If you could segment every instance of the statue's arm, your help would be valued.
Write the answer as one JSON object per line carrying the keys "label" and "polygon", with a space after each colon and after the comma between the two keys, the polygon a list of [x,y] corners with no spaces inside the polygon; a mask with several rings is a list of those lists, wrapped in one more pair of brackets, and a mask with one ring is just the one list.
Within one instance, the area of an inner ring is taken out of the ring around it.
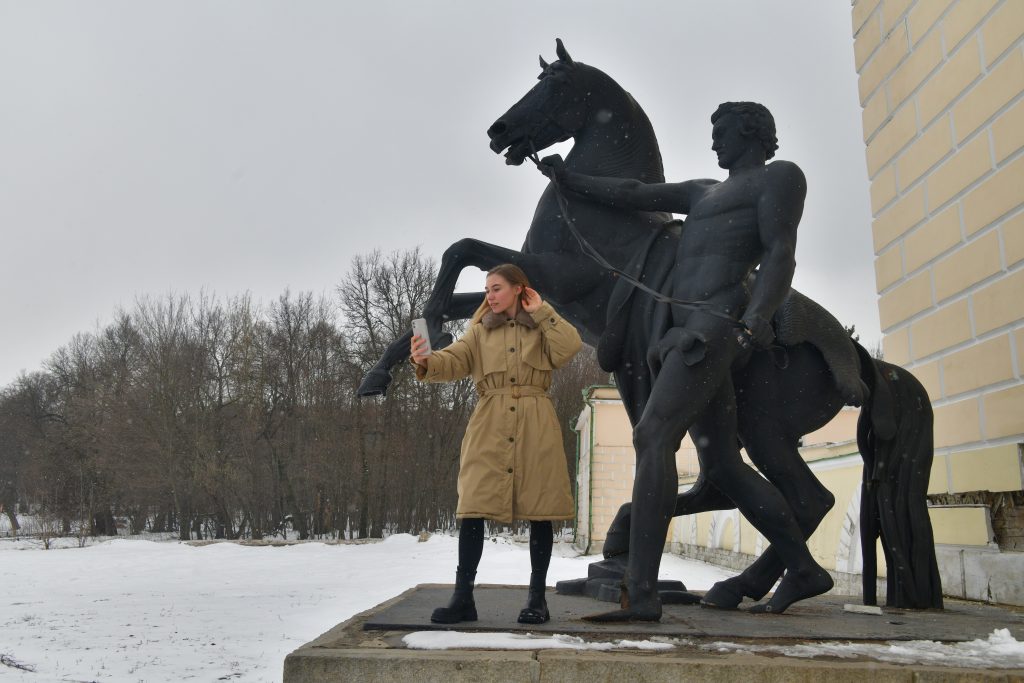
{"label": "statue's arm", "polygon": [[719,181],[704,179],[687,181],[679,183],[646,183],[633,179],[588,175],[568,170],[559,154],[543,158],[538,166],[539,170],[563,190],[609,206],[626,209],[648,211],[661,211],[680,214],[688,214],[692,205],[704,190]]}
{"label": "statue's arm", "polygon": [[573,193],[605,205],[626,209],[648,211],[662,211],[680,214],[688,214],[696,192],[717,181],[705,180],[694,180],[677,183],[646,183],[633,179],[592,176],[565,170],[556,177],[560,186]]}
{"label": "statue's arm", "polygon": [[806,195],[806,181],[802,172],[794,163],[777,160],[766,168],[766,185],[758,200],[757,209],[759,235],[764,251],[749,305],[743,317],[743,323],[754,335],[755,341],[764,342],[766,334],[770,342],[770,319],[789,293],[795,268],[795,253],[798,227]]}

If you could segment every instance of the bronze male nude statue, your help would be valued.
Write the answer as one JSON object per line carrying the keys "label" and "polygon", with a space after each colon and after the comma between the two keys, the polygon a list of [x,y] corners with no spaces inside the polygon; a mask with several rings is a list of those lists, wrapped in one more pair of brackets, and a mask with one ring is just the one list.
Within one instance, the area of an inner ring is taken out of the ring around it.
{"label": "bronze male nude statue", "polygon": [[[557,157],[546,157],[540,168],[563,189],[618,208],[686,214],[671,283],[671,296],[679,301],[700,302],[700,307],[671,306],[671,328],[651,348],[647,358],[655,377],[652,392],[633,433],[637,460],[632,502],[628,564],[622,592],[622,609],[590,618],[598,621],[659,620],[662,609],[656,586],[660,560],[677,493],[676,451],[688,429],[697,446],[703,478],[727,496],[780,553],[787,570],[773,598],[751,611],[781,613],[794,602],[828,591],[833,583],[829,574],[812,559],[790,506],[776,488],[742,461],[737,440],[736,403],[730,370],[736,360],[750,351],[750,343],[763,348],[774,340],[770,319],[788,294],[794,272],[797,229],[807,188],[801,169],[788,160],[768,163],[777,148],[774,120],[761,104],[743,102],[722,104],[711,118],[713,145],[720,166],[729,172],[726,181],[700,179],[677,183],[645,183],[637,180],[590,176],[568,171]],[[760,265],[753,289],[748,289],[748,276]]]}

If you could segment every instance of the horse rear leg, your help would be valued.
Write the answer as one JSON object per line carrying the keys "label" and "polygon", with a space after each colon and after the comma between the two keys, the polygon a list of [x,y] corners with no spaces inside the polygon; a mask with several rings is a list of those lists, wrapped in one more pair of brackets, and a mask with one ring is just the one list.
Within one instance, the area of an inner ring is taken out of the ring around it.
{"label": "horse rear leg", "polygon": [[[787,434],[781,425],[766,416],[747,413],[740,429],[742,438],[752,462],[781,493],[790,505],[805,540],[811,535],[835,502],[834,496],[814,475],[798,451],[798,438]],[[746,596],[758,601],[767,594],[784,572],[785,566],[776,549],[769,545],[760,557],[738,576],[716,583],[705,596],[704,605],[725,609],[734,609]]]}

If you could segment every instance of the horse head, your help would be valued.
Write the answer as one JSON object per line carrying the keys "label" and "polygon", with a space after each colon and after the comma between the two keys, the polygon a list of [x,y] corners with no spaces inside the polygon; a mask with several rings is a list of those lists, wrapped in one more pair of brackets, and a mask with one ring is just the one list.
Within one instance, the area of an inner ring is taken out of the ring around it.
{"label": "horse head", "polygon": [[490,147],[496,154],[506,150],[506,164],[519,166],[534,149],[538,151],[574,136],[591,118],[591,101],[593,94],[594,76],[601,73],[596,69],[575,61],[571,58],[560,39],[556,39],[558,60],[550,64],[540,58],[541,72],[538,78],[539,82],[489,128],[487,133],[491,140]]}

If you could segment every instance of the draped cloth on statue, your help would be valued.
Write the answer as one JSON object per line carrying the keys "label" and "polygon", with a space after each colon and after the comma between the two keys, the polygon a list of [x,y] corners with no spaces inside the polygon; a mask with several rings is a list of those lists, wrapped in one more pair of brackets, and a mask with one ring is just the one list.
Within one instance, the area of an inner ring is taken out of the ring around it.
{"label": "draped cloth on statue", "polygon": [[[609,299],[607,324],[598,344],[598,362],[605,371],[612,372],[622,369],[625,364],[644,358],[652,342],[660,337],[669,329],[671,322],[669,305],[655,301],[653,296],[639,290],[631,283],[620,277]],[[675,263],[682,221],[670,220],[649,234],[638,247],[630,261],[622,270],[648,287],[667,295],[671,294],[671,276]]]}

